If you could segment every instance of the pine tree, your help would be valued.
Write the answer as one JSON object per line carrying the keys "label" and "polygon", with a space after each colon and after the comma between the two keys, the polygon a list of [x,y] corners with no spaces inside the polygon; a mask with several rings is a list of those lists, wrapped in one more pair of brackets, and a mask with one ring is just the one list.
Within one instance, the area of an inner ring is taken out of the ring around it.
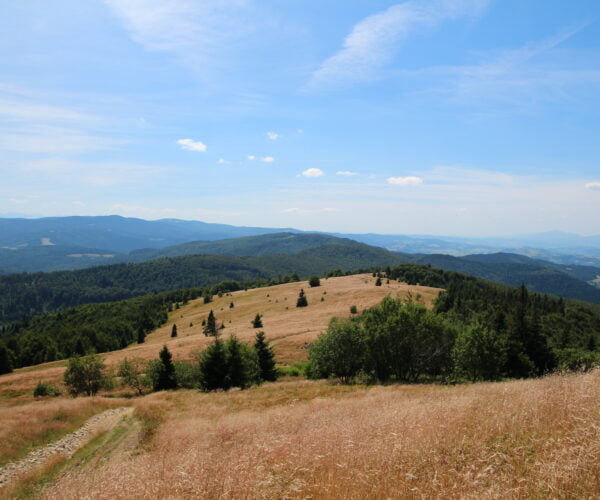
{"label": "pine tree", "polygon": [[143,329],[141,327],[138,331],[137,339],[137,343],[140,344],[145,342],[145,339],[146,335]]}
{"label": "pine tree", "polygon": [[205,391],[212,391],[220,389],[228,390],[230,386],[229,381],[229,371],[228,362],[224,345],[220,338],[215,338],[214,343],[204,350],[201,356],[199,367],[201,376],[200,377],[201,388]]}
{"label": "pine tree", "polygon": [[204,326],[203,333],[207,336],[217,336],[217,328],[216,319],[213,310],[210,310],[208,317],[206,321],[206,325]]}
{"label": "pine tree", "polygon": [[177,337],[177,328],[176,324],[173,324],[172,330],[171,333],[171,338]]}
{"label": "pine tree", "polygon": [[380,286],[382,285],[382,281],[380,277],[378,276],[375,282],[375,286]]}
{"label": "pine tree", "polygon": [[175,371],[175,367],[172,361],[172,355],[165,344],[160,352],[159,356],[161,364],[158,376],[154,386],[154,391],[175,389],[177,387],[177,383]]}
{"label": "pine tree", "polygon": [[266,343],[264,332],[260,331],[256,333],[256,339],[254,344],[254,348],[258,357],[258,361],[260,370],[260,379],[264,381],[275,381],[277,378],[277,371],[275,367],[275,363],[274,354],[271,347]]}
{"label": "pine tree", "polygon": [[297,300],[296,307],[304,307],[308,306],[308,302],[303,289],[301,289]]}
{"label": "pine tree", "polygon": [[262,328],[263,326],[261,315],[257,313],[253,321],[252,322],[252,327],[255,328]]}

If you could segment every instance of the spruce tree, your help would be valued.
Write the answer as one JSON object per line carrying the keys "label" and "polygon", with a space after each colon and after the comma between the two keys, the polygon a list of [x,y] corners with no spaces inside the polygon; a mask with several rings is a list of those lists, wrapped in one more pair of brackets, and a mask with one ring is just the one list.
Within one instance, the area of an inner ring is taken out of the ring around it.
{"label": "spruce tree", "polygon": [[161,364],[159,374],[154,386],[154,391],[175,389],[177,387],[177,383],[175,371],[175,367],[172,361],[172,355],[165,344],[159,354]]}
{"label": "spruce tree", "polygon": [[297,300],[296,307],[304,307],[308,306],[308,302],[303,289],[301,289]]}
{"label": "spruce tree", "polygon": [[375,286],[380,286],[382,285],[382,281],[380,277],[378,276],[375,282]]}
{"label": "spruce tree", "polygon": [[203,391],[212,391],[220,389],[228,390],[230,386],[229,381],[229,370],[225,347],[222,341],[217,337],[214,342],[206,349],[202,353],[199,364],[200,372],[200,384]]}
{"label": "spruce tree", "polygon": [[208,317],[206,321],[206,325],[204,326],[203,333],[207,336],[217,336],[217,328],[216,319],[213,310],[210,310]]}
{"label": "spruce tree", "polygon": [[142,328],[138,329],[137,342],[139,344],[146,342],[145,341],[146,334]]}
{"label": "spruce tree", "polygon": [[274,354],[271,348],[266,341],[264,332],[260,331],[256,335],[256,339],[254,344],[254,348],[257,354],[260,371],[260,379],[264,381],[275,381],[277,378],[277,371],[275,367],[275,363]]}
{"label": "spruce tree", "polygon": [[171,333],[171,338],[177,337],[177,328],[176,324],[173,324],[172,330]]}
{"label": "spruce tree", "polygon": [[257,313],[253,321],[252,322],[252,327],[255,328],[262,328],[263,326],[261,315]]}

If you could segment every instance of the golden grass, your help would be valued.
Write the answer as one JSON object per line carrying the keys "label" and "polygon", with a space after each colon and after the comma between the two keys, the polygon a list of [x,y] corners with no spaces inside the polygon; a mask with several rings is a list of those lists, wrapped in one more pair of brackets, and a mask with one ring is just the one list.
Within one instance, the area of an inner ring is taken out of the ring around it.
{"label": "golden grass", "polygon": [[0,408],[0,465],[21,458],[34,449],[58,439],[81,426],[90,416],[110,408],[130,404],[125,400],[119,399],[96,398],[62,398],[42,400],[18,406]]}
{"label": "golden grass", "polygon": [[340,387],[317,382],[275,383],[245,391],[209,394],[186,391],[154,394],[137,400],[139,416],[154,415],[161,423],[145,452],[112,460],[96,470],[65,477],[44,493],[41,498],[349,498],[594,498],[600,490],[600,370],[586,374],[560,375],[534,380],[449,387],[441,386]]}
{"label": "golden grass", "polygon": [[[241,341],[252,342],[257,331],[251,327],[251,321],[257,313],[263,314],[263,330],[274,348],[278,363],[285,365],[307,360],[308,353],[306,346],[325,330],[332,316],[348,317],[350,305],[356,305],[359,311],[377,304],[387,295],[405,297],[410,293],[415,297],[419,294],[425,304],[430,305],[441,290],[435,288],[412,286],[395,282],[376,287],[372,275],[364,274],[336,278],[322,279],[320,287],[310,288],[307,282],[292,283],[263,288],[234,292],[229,296],[215,297],[213,303],[203,304],[202,299],[193,301],[170,314],[167,324],[147,336],[145,344],[134,344],[123,350],[102,354],[107,366],[114,369],[124,357],[148,359],[156,358],[163,344],[167,344],[175,360],[192,359],[195,353],[205,348],[213,339],[203,336],[201,323],[212,308],[215,313],[219,324],[224,323],[226,328],[220,332],[224,338],[234,333]],[[32,391],[39,380],[62,386],[62,378],[66,361],[59,361],[17,370],[11,374],[0,376],[0,408],[33,401]],[[295,304],[300,288],[305,289],[310,306],[296,309]],[[170,336],[173,323],[177,323],[178,337],[172,340]],[[235,308],[228,307],[232,301]]]}

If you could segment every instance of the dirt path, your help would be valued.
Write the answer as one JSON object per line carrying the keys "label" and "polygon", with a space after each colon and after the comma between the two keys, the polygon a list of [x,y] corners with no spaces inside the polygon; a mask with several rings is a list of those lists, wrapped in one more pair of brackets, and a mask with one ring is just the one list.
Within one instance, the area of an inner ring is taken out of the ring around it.
{"label": "dirt path", "polygon": [[75,451],[97,434],[113,427],[125,416],[129,415],[133,412],[133,408],[129,407],[121,407],[107,410],[88,419],[82,427],[55,442],[33,451],[24,458],[16,462],[11,462],[0,468],[0,487],[4,486],[17,476],[29,471],[34,468],[42,464],[53,455],[60,454],[70,457],[75,453]]}

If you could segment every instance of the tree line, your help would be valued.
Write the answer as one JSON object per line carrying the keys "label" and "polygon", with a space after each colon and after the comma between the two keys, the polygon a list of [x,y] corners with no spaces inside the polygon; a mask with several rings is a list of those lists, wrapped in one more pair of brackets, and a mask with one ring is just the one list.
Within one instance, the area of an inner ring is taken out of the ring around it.
{"label": "tree line", "polygon": [[405,265],[384,271],[389,278],[411,283],[446,288],[435,301],[433,309],[429,310],[415,298],[405,301],[386,297],[382,303],[348,319],[332,319],[327,331],[318,338],[310,348],[308,373],[311,378],[336,378],[348,383],[358,378],[383,383],[390,381],[414,382],[424,380],[492,380],[538,376],[556,369],[578,369],[590,367],[599,362],[600,314],[596,308],[555,297],[530,292],[523,286],[517,288],[494,284],[477,278],[415,265]]}

